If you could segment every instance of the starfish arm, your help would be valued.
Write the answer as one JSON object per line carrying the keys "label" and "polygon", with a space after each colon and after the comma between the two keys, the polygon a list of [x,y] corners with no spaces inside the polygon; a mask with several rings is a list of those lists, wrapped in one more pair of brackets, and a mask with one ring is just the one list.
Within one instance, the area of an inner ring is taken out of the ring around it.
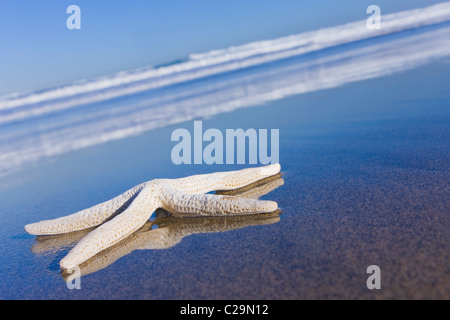
{"label": "starfish arm", "polygon": [[151,215],[161,204],[158,198],[155,188],[147,185],[138,195],[126,210],[111,220],[103,224],[80,240],[80,241],[60,262],[61,269],[67,269],[72,268],[84,262],[106,248],[110,247],[124,239],[144,225]]}
{"label": "starfish arm", "polygon": [[25,231],[34,235],[53,235],[77,231],[87,229],[98,225],[102,223],[115,213],[119,213],[124,210],[134,198],[135,195],[139,193],[145,185],[145,182],[132,188],[120,195],[112,199],[96,205],[90,208],[79,211],[70,215],[54,219],[41,221],[36,223],[29,224],[25,226]]}
{"label": "starfish arm", "polygon": [[[162,204],[162,208],[168,211],[175,216],[183,217],[206,216],[216,216],[237,215],[254,214],[272,212],[278,209],[278,205],[275,201],[256,200],[244,198],[229,196],[206,194],[189,194],[173,190],[172,191],[165,189],[168,191],[162,193],[161,198]],[[163,190],[168,187],[162,187]]]}
{"label": "starfish arm", "polygon": [[280,164],[277,163],[261,167],[244,169],[235,171],[213,173],[209,174],[196,175],[184,178],[169,180],[171,184],[176,190],[191,194],[202,193],[206,193],[211,191],[224,190],[230,190],[240,188],[279,173],[281,169]]}
{"label": "starfish arm", "polygon": [[[127,255],[138,248],[143,245],[147,238],[142,236],[150,233],[144,229],[151,228],[152,222],[146,222],[138,231],[114,245],[102,251],[97,254],[92,258],[91,258],[77,266],[80,268],[80,276],[84,276],[88,274],[93,273],[97,271],[105,268],[112,264],[116,261],[122,257]],[[71,273],[69,273],[64,268],[62,274],[65,281],[67,281]],[[152,232],[160,229],[153,230],[150,229]]]}

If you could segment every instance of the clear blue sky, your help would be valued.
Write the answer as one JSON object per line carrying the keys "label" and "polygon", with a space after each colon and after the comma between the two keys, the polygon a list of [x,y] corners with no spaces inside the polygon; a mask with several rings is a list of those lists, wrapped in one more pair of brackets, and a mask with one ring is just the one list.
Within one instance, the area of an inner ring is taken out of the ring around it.
{"label": "clear blue sky", "polygon": [[[430,5],[443,1],[423,0],[348,0],[344,1],[328,0],[307,1],[295,0],[111,0],[44,0],[34,0],[0,1],[0,94],[46,88],[78,80],[166,62],[185,57],[190,53],[220,49],[253,41],[274,38],[367,18],[366,9],[372,3],[380,6],[382,14]],[[66,10],[71,3],[81,7],[81,30],[69,30],[66,26],[67,15]]]}

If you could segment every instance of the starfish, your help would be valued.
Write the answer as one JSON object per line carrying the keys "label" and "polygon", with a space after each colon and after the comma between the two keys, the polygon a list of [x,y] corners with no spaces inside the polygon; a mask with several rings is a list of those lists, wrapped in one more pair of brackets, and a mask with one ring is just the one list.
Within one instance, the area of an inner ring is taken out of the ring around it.
{"label": "starfish", "polygon": [[267,166],[234,171],[197,175],[176,179],[156,179],[139,184],[120,195],[110,200],[89,208],[64,217],[25,225],[25,231],[34,235],[52,235],[78,231],[98,227],[82,238],[60,262],[60,268],[65,269],[71,269],[86,261],[98,253],[116,244],[141,228],[149,219],[156,209],[161,208],[171,213],[174,217],[217,216],[230,216],[256,214],[272,212],[278,210],[278,205],[275,201],[257,200],[227,195],[207,194],[212,191],[231,190],[245,187],[279,173],[281,168],[279,164],[273,164]]}
{"label": "starfish", "polygon": [[[78,266],[79,270],[79,277],[96,272],[109,266],[122,257],[136,250],[154,250],[169,249],[181,242],[184,238],[193,234],[226,232],[250,226],[258,226],[276,223],[280,220],[280,209],[274,212],[251,215],[208,217],[195,217],[189,219],[171,216],[169,212],[160,208],[155,211],[155,219],[147,222],[137,231],[113,246],[102,251]],[[69,245],[77,242],[91,229],[59,235],[37,237],[32,249],[33,253],[57,252],[65,248]],[[258,199],[284,184],[284,181],[279,174],[250,185],[251,189],[247,187],[225,192],[229,195],[236,195],[247,198]],[[66,282],[71,278],[72,270],[63,269],[61,275]]]}

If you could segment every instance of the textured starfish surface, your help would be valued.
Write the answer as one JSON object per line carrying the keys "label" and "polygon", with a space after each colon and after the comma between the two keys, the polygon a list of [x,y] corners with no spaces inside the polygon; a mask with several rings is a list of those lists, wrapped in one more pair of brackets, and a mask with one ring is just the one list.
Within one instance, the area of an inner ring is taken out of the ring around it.
{"label": "textured starfish surface", "polygon": [[[205,233],[216,233],[230,231],[251,226],[259,226],[277,223],[280,219],[280,211],[250,215],[206,217],[196,217],[187,219],[173,216],[165,210],[157,209],[155,213],[155,219],[147,222],[137,231],[113,246],[106,249],[79,265],[79,277],[104,269],[119,259],[137,250],[159,250],[171,248],[179,243],[186,237],[194,234]],[[76,243],[84,235],[81,231],[68,234],[38,237],[38,241],[32,249],[35,253],[54,252],[63,249],[70,243]],[[257,199],[284,184],[284,180],[276,174],[269,180],[256,185],[250,190],[246,191],[240,190],[232,195],[248,198]],[[65,281],[69,281],[73,271],[69,269],[63,269],[61,274]]]}
{"label": "textured starfish surface", "polygon": [[205,194],[212,191],[226,191],[244,187],[277,174],[281,171],[279,163],[262,167],[246,169],[235,171],[197,175],[176,179],[157,179],[145,182],[108,201],[99,204],[95,206],[61,218],[43,221],[26,225],[25,229],[28,233],[36,235],[55,235],[98,227],[82,238],[60,263],[61,269],[69,269],[79,265],[100,252],[116,244],[144,226],[156,209],[161,208],[169,212],[175,217],[187,217],[234,216],[265,213],[276,211],[279,207],[276,202],[248,198],[224,194]]}

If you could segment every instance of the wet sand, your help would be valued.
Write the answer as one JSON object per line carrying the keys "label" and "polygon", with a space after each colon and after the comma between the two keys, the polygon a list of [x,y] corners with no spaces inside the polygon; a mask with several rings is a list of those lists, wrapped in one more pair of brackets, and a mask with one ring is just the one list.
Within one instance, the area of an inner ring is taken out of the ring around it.
{"label": "wet sand", "polygon": [[[242,165],[173,165],[170,160],[170,134],[176,128],[192,128],[192,122],[151,131],[136,137],[113,142],[64,155],[3,179],[0,191],[1,225],[0,298],[5,299],[450,299],[450,220],[449,216],[450,148],[448,143],[450,136],[449,91],[445,81],[450,64],[440,63],[392,76],[356,83],[333,89],[293,97],[256,108],[245,109],[204,120],[204,128],[276,128],[280,130],[280,159],[284,183],[261,198],[277,201],[283,212],[278,217],[261,217],[255,221],[216,222],[198,221],[186,228],[190,231],[168,248],[157,248],[141,243],[122,255],[116,252],[118,259],[81,277],[81,290],[69,290],[58,267],[59,261],[75,243],[73,239],[42,239],[27,235],[23,230],[24,224],[69,214],[108,199],[143,181],[155,178],[171,178],[209,172],[241,169]],[[369,290],[366,285],[368,265],[379,265],[381,272],[381,290]],[[185,230],[172,221],[177,230]]]}

